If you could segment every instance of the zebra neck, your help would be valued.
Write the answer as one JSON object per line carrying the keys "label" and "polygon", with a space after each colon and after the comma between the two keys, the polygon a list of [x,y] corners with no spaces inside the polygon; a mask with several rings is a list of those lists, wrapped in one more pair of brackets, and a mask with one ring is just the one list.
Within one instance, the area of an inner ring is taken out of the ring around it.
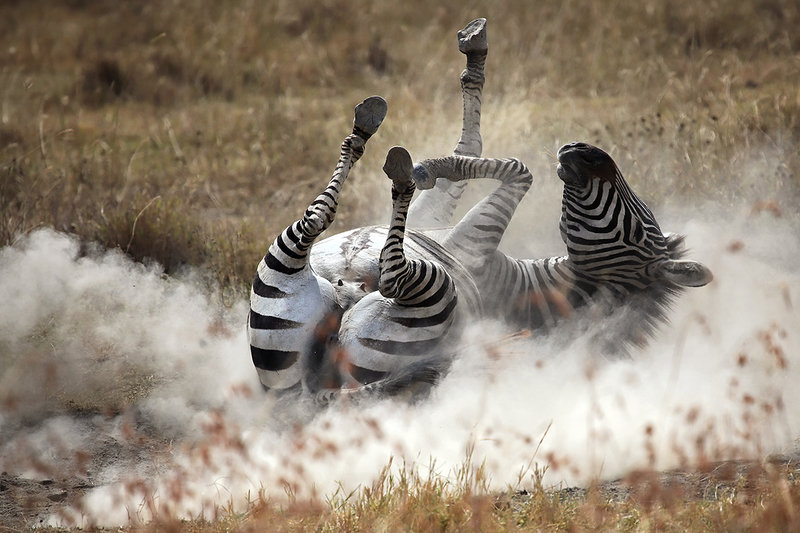
{"label": "zebra neck", "polygon": [[[501,317],[517,327],[534,330],[551,328],[563,320],[572,317],[576,312],[590,304],[607,301],[617,304],[627,302],[634,293],[645,293],[643,289],[588,275],[567,256],[561,256],[532,260],[518,260],[499,253],[485,270],[478,285],[482,288],[481,293],[487,308],[492,310],[490,314]],[[651,297],[660,299],[662,294],[653,287]]]}
{"label": "zebra neck", "polygon": [[624,308],[624,327],[620,328],[617,336],[623,346],[627,344],[644,344],[660,324],[666,321],[666,311],[681,288],[671,283],[653,282],[641,287],[618,281],[593,277],[575,265],[568,255],[535,260],[516,260],[498,252],[498,256],[489,264],[478,283],[485,306],[490,316],[502,317],[510,325],[523,329],[546,331],[579,312],[585,307],[598,305],[611,311]]}
{"label": "zebra neck", "polygon": [[584,305],[591,294],[584,290],[575,290],[576,280],[567,256],[533,260],[517,260],[498,251],[491,261],[481,270],[477,282],[485,306],[490,316],[497,316],[518,327],[533,330],[552,327],[561,319],[569,314],[574,306]]}

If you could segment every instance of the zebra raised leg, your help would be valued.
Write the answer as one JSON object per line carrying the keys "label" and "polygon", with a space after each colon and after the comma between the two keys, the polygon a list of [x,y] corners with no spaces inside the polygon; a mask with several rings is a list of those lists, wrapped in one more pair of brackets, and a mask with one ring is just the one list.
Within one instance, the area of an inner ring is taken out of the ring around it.
{"label": "zebra raised leg", "polygon": [[[467,58],[466,68],[462,72],[460,78],[463,106],[461,135],[453,154],[462,156],[480,157],[482,150],[482,139],[480,130],[483,86],[485,81],[484,69],[488,50],[488,43],[485,18],[479,18],[471,22],[463,29],[458,32],[458,48]],[[450,227],[453,213],[468,183],[461,181],[449,181],[441,180],[432,189],[422,191],[409,209],[409,227],[418,228]]]}
{"label": "zebra raised leg", "polygon": [[308,255],[314,241],[333,221],[342,187],[352,167],[363,154],[366,142],[377,130],[386,114],[387,108],[385,99],[374,95],[356,106],[352,133],[342,142],[339,160],[326,189],[315,198],[305,211],[303,217],[290,225],[276,238],[259,264],[252,286],[247,328],[253,364],[265,389],[278,391],[299,390],[304,377],[319,378],[322,351],[314,349],[314,336],[326,336],[329,329],[335,332],[341,312],[336,303],[334,290],[329,281],[315,274],[309,266]]}
{"label": "zebra raised leg", "polygon": [[[458,292],[454,280],[442,265],[434,261],[408,258],[403,250],[408,208],[415,189],[411,157],[405,149],[395,146],[388,153],[384,170],[392,182],[392,212],[389,230],[379,260],[380,271],[379,290],[364,297],[343,315],[339,339],[349,361],[347,370],[355,385],[362,385],[391,377],[397,378],[399,372],[409,366],[422,371],[431,369],[429,357],[455,337],[462,314],[458,307]],[[421,360],[426,363],[415,367]]]}
{"label": "zebra raised leg", "polygon": [[[368,293],[377,289],[376,283],[379,276],[378,258],[386,235],[382,227],[374,226],[365,228],[359,228],[324,239],[315,246],[311,259],[312,266],[318,274],[333,283],[338,301],[342,307],[348,308]],[[461,88],[463,107],[461,136],[455,149],[455,154],[476,157],[481,155],[482,143],[480,129],[484,67],[488,49],[488,44],[485,19],[476,19],[458,32],[458,48],[466,57],[466,68],[461,74]],[[413,233],[410,245],[407,241],[406,252],[413,254],[417,236],[421,241],[438,240],[452,226],[452,215],[467,184],[463,182],[452,182],[441,180],[430,190],[423,190],[409,206],[408,228],[425,229],[424,233]],[[438,244],[421,242],[421,251],[437,248]]]}
{"label": "zebra raised leg", "polygon": [[532,175],[524,164],[518,159],[475,158],[459,156],[450,156],[441,158],[423,160],[414,167],[414,180],[419,188],[429,188],[443,180],[463,183],[472,179],[493,179],[501,182],[498,187],[469,211],[447,235],[442,242],[443,246],[459,260],[475,276],[477,282],[483,275],[487,262],[491,261],[504,234],[517,206],[530,188],[532,181]]}

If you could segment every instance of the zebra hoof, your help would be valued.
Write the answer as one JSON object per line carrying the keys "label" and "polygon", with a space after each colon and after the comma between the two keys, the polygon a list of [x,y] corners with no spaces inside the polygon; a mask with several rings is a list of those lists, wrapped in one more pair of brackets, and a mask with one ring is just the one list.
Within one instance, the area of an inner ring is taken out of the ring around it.
{"label": "zebra hoof", "polygon": [[486,18],[478,18],[469,23],[466,27],[458,32],[458,45],[459,51],[465,54],[478,53],[488,53],[488,42],[486,28]]}
{"label": "zebra hoof", "polygon": [[386,115],[388,107],[386,102],[381,96],[371,96],[359,104],[355,108],[354,133],[365,133],[367,138],[375,133],[378,129]]}
{"label": "zebra hoof", "polygon": [[413,179],[418,189],[423,190],[431,189],[435,186],[436,178],[432,176],[426,167],[421,164],[416,164],[413,169]]}
{"label": "zebra hoof", "polygon": [[395,146],[388,151],[383,170],[399,191],[402,192],[414,187],[413,172],[413,165],[411,157],[406,149],[399,146]]}

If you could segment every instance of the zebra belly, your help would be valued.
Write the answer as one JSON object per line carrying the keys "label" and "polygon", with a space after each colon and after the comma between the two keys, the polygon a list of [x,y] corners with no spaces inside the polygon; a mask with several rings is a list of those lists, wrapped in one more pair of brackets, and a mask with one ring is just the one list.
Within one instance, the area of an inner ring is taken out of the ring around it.
{"label": "zebra belly", "polygon": [[[386,240],[387,230],[386,226],[369,226],[355,229],[329,237],[315,244],[310,253],[310,263],[313,270],[320,276],[328,280],[332,285],[337,303],[345,310],[349,309],[357,302],[370,293],[376,291],[379,278],[379,257]],[[436,240],[446,234],[445,230],[421,231],[407,230],[404,242],[404,252],[409,260],[423,259],[437,262],[445,267],[457,286],[461,303],[472,314],[480,316],[483,312],[481,299],[475,281],[463,265]]]}
{"label": "zebra belly", "polygon": [[330,282],[333,288],[338,305],[345,311],[369,293],[377,290],[379,275],[379,258],[386,236],[386,228],[374,227],[359,228],[329,237],[315,244],[311,250],[309,260],[311,267],[315,273]]}

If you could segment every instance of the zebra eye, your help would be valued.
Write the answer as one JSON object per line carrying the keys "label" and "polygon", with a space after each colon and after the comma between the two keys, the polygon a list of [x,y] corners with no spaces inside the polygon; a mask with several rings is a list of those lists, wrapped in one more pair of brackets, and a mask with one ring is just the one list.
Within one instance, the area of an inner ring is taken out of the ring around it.
{"label": "zebra eye", "polygon": [[337,284],[339,287],[343,286],[343,282],[340,278],[337,283]]}

